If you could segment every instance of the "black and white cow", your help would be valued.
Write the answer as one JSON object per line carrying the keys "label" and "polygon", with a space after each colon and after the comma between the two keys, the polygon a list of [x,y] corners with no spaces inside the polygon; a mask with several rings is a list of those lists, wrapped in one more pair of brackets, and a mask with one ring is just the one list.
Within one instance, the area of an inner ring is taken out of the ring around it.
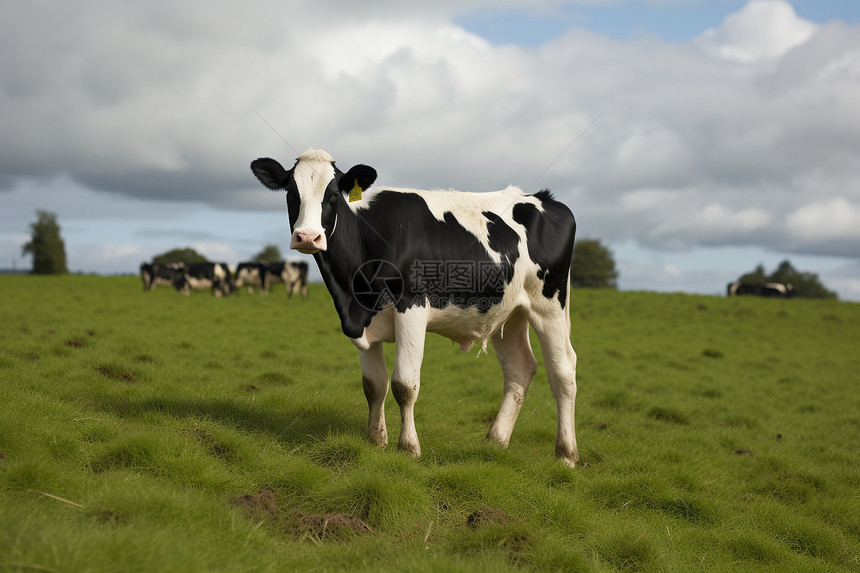
{"label": "black and white cow", "polygon": [[234,284],[235,288],[246,287],[249,294],[253,292],[253,288],[259,288],[261,295],[268,296],[269,286],[267,279],[267,269],[266,264],[258,262],[243,262],[238,265],[234,274]]}
{"label": "black and white cow", "polygon": [[306,261],[300,260],[295,261],[288,261],[288,263],[293,269],[292,281],[290,285],[289,295],[300,294],[302,298],[307,298],[308,294],[307,289],[309,265]]}
{"label": "black and white cow", "polygon": [[250,168],[262,184],[273,190],[285,190],[292,236],[290,248],[313,255],[339,315],[343,332],[359,350],[364,391],[369,405],[368,438],[382,447],[388,442],[383,406],[389,383],[381,343],[395,341],[397,349],[390,387],[401,412],[400,449],[419,457],[421,451],[412,413],[419,391],[425,332],[430,331],[452,339],[466,352],[477,340],[486,350],[487,339],[491,339],[505,378],[502,404],[487,437],[506,447],[537,365],[529,341],[529,323],[539,337],[549,382],[559,410],[555,455],[572,467],[578,459],[574,422],[576,355],[570,343],[569,272],[576,224],[571,211],[545,190],[531,196],[514,187],[490,194],[382,188],[368,189],[377,178],[374,168],[358,164],[343,174],[326,151],[308,150],[288,170],[271,158],[253,160]]}
{"label": "black and white cow", "polygon": [[794,298],[794,289],[792,284],[774,283],[756,284],[744,283],[737,281],[727,285],[727,296],[746,295],[751,295],[772,298]]}
{"label": "black and white cow", "polygon": [[177,280],[181,278],[184,270],[184,264],[180,262],[175,263],[159,264],[142,263],[140,267],[140,274],[143,285],[143,289],[147,291],[153,291],[158,285],[167,286],[176,286]]}
{"label": "black and white cow", "polygon": [[308,264],[304,261],[282,261],[277,263],[270,263],[266,265],[267,271],[267,280],[269,284],[278,283],[284,283],[287,294],[290,298],[293,294],[301,294],[302,298],[307,298],[307,284]]}
{"label": "black and white cow", "polygon": [[231,274],[226,263],[199,262],[186,264],[181,275],[174,283],[176,289],[186,295],[190,294],[190,290],[212,290],[213,295],[217,297],[229,296],[233,289]]}

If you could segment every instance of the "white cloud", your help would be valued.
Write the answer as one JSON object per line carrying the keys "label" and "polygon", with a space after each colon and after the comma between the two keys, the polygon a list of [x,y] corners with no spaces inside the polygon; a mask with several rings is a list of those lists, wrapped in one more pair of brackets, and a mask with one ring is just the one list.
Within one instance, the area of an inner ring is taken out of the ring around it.
{"label": "white cloud", "polygon": [[106,243],[95,245],[75,245],[67,244],[67,257],[69,270],[73,272],[92,272],[109,274],[119,272],[135,273],[142,261],[149,259],[145,249],[139,245],[133,244],[114,244]]}
{"label": "white cloud", "polygon": [[817,30],[818,26],[797,16],[791,4],[782,0],[753,0],[738,12],[728,16],[719,28],[706,31],[697,39],[697,43],[709,53],[721,58],[747,63],[778,58],[809,40]]}
{"label": "white cloud", "polygon": [[205,256],[208,260],[220,262],[229,262],[238,261],[240,258],[233,246],[223,242],[211,240],[209,241],[201,241],[192,243],[192,248],[201,254]]}
{"label": "white cloud", "polygon": [[786,222],[791,234],[802,239],[817,240],[832,240],[837,239],[860,240],[860,205],[855,204],[845,198],[839,197],[827,201],[810,203],[801,207],[790,213],[787,217]]}

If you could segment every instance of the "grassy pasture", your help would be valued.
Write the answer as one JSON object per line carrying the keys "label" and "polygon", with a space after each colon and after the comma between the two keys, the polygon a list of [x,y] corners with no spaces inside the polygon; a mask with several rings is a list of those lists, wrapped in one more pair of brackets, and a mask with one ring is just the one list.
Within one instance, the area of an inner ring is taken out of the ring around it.
{"label": "grassy pasture", "polygon": [[492,571],[513,569],[583,571],[858,571],[860,561],[860,305],[833,301],[775,300],[600,291],[573,292],[573,341],[579,356],[577,418],[581,465],[573,471],[554,461],[555,407],[540,365],[507,451],[486,443],[483,438],[501,399],[501,374],[494,356],[459,353],[448,340],[428,335],[416,421],[424,455],[418,461],[396,451],[400,415],[390,394],[386,405],[391,447],[382,451],[362,440],[367,417],[356,350],[341,334],[331,301],[322,285],[311,285],[309,300],[290,299],[278,288],[267,299],[245,294],[221,300],[201,293],[185,298],[166,288],[145,294],[137,278],[0,276],[0,571],[274,571],[297,570]]}

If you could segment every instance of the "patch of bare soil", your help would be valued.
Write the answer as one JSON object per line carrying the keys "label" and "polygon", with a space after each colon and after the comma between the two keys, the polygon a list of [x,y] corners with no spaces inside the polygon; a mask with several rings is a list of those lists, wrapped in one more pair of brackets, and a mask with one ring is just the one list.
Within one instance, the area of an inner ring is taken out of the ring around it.
{"label": "patch of bare soil", "polygon": [[125,523],[126,518],[123,514],[114,510],[105,508],[98,511],[93,514],[92,517],[95,521],[103,525],[117,525]]}
{"label": "patch of bare soil", "polygon": [[256,521],[271,520],[275,522],[281,530],[292,536],[302,539],[310,537],[315,542],[326,540],[346,541],[357,535],[373,532],[372,528],[365,522],[359,518],[340,513],[326,514],[313,514],[294,509],[288,512],[282,512],[278,506],[275,492],[271,490],[262,490],[257,494],[246,494],[235,498],[231,501],[232,505],[242,510],[250,518]]}
{"label": "patch of bare soil", "polygon": [[285,521],[287,533],[300,538],[304,536],[309,535],[321,540],[334,540],[345,541],[356,535],[373,532],[369,525],[359,518],[343,514],[309,514],[294,510]]}
{"label": "patch of bare soil", "polygon": [[134,382],[135,378],[133,374],[118,367],[113,365],[100,365],[95,368],[98,373],[112,380],[128,382]]}
{"label": "patch of bare soil", "polygon": [[470,514],[467,519],[467,525],[472,528],[476,528],[481,525],[496,525],[511,522],[512,518],[507,513],[500,509],[494,508],[479,508]]}
{"label": "patch of bare soil", "polygon": [[270,518],[277,517],[279,513],[275,492],[268,490],[262,490],[257,494],[247,494],[234,498],[230,503],[245,512],[248,516],[256,521],[261,521],[265,518]]}

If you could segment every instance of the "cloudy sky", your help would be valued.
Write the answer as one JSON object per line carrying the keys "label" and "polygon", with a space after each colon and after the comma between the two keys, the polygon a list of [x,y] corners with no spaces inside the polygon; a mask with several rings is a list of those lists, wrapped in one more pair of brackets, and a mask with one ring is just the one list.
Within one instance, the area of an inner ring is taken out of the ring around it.
{"label": "cloudy sky", "polygon": [[190,246],[214,260],[239,263],[274,242],[286,253],[289,233],[282,196],[259,186],[247,167],[252,158],[269,155],[287,163],[309,147],[328,150],[344,170],[357,162],[376,166],[380,184],[490,192],[514,183],[531,193],[548,186],[575,211],[580,236],[600,239],[616,253],[621,288],[722,294],[726,283],[761,263],[770,271],[783,259],[818,275],[845,300],[860,301],[860,4],[854,0],[438,0],[427,2],[266,1],[222,3],[173,0],[140,2],[40,0],[2,3],[0,22],[0,268],[31,266],[21,253],[37,208],[58,214],[71,270],[103,273],[136,272],[139,263],[171,248]]}

